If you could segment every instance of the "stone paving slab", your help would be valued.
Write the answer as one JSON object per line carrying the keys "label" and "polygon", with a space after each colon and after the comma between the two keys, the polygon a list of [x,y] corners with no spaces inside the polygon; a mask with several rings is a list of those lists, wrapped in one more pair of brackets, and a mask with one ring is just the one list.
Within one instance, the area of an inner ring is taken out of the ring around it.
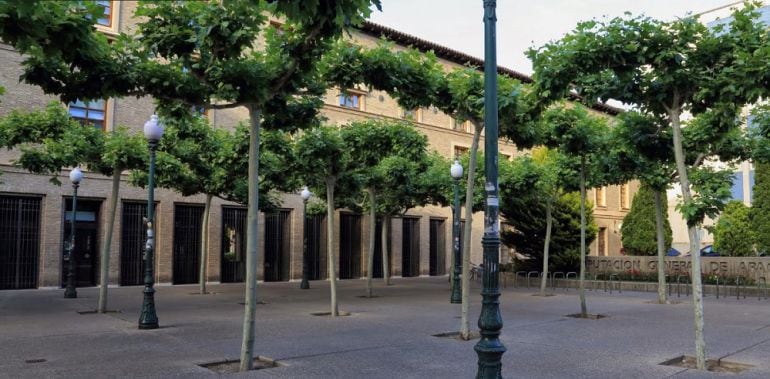
{"label": "stone paving slab", "polygon": [[[546,297],[531,296],[537,289],[502,288],[501,305],[504,324],[501,338],[508,350],[504,356],[503,377],[538,378],[708,378],[713,377],[770,378],[770,301],[706,298],[705,305],[707,351],[710,358],[720,358],[756,366],[740,374],[718,374],[658,365],[663,361],[694,352],[691,299],[682,297],[679,304],[661,305],[648,303],[657,298],[654,293],[588,291],[588,312],[610,316],[600,320],[583,320],[564,316],[579,311],[577,291],[556,290],[556,296]],[[197,364],[238,358],[241,340],[243,286],[238,284],[209,285],[210,295],[193,295],[198,286],[158,286],[156,300],[161,329],[149,331],[135,329],[141,304],[141,287],[111,288],[109,308],[121,311],[104,315],[76,313],[96,307],[97,288],[80,288],[78,299],[63,299],[61,290],[0,291],[0,378],[83,378],[122,377],[153,378],[218,376]],[[395,286],[385,287],[378,282],[373,299],[361,298],[366,282],[353,279],[339,282],[340,310],[352,312],[352,316],[335,318],[314,316],[310,313],[328,311],[328,282],[311,282],[312,290],[299,290],[299,283],[260,283],[258,298],[268,304],[257,305],[256,354],[278,360],[280,367],[230,375],[234,377],[275,378],[473,378],[476,368],[475,341],[460,341],[431,335],[459,329],[459,305],[448,304],[449,292],[446,278],[395,279]],[[478,282],[472,284],[471,325],[475,327],[480,305]],[[25,363],[35,359],[46,359],[39,363]]]}

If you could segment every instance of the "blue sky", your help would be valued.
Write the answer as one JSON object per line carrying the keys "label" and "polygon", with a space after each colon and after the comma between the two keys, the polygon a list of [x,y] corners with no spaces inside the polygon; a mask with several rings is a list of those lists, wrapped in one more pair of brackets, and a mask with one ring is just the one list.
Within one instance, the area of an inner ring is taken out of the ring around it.
{"label": "blue sky", "polygon": [[[530,0],[497,0],[498,33],[498,64],[527,74],[531,74],[531,64],[523,53],[531,46],[538,46],[558,38],[573,29],[577,22],[595,18],[620,16],[627,11],[633,14],[644,14],[658,19],[669,20],[691,13],[699,13],[736,2],[730,0]],[[383,12],[373,12],[371,21],[462,51],[474,56],[483,57],[483,0],[382,0]]]}

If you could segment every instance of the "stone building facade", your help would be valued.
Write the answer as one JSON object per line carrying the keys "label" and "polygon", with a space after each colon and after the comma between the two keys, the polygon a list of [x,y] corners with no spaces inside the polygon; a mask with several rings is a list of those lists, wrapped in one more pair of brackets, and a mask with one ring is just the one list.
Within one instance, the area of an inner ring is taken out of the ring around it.
{"label": "stone building facade", "polygon": [[[0,156],[0,243],[16,252],[12,255],[0,250],[0,289],[60,287],[64,279],[63,243],[69,232],[71,189],[66,171],[59,176],[63,186],[52,185],[47,176],[30,174],[13,165],[18,152],[2,150]],[[406,112],[388,94],[377,91],[351,91],[347,99],[337,90],[331,90],[326,94],[323,113],[330,124],[343,125],[350,121],[371,118],[399,120],[407,118],[428,138],[430,148],[446,156],[452,156],[470,147],[472,136],[469,125],[459,125],[450,117],[433,108]],[[186,197],[165,189],[156,189],[156,282],[162,284],[197,283],[200,228],[204,199],[202,195]],[[447,208],[429,206],[409,211],[405,216],[392,219],[390,242],[391,274],[397,276],[446,275],[451,261],[451,211]],[[302,202],[298,194],[284,194],[281,210],[274,214],[260,215],[258,278],[266,280],[300,280],[302,272]],[[146,190],[129,186],[125,172],[121,187],[110,259],[110,283],[116,285],[141,285],[142,250],[144,234],[141,218],[146,209]],[[96,285],[98,281],[98,262],[104,235],[111,182],[110,178],[87,172],[79,190],[77,228],[78,285],[83,286]],[[242,282],[245,244],[245,206],[214,198],[211,209],[207,282]],[[334,224],[341,278],[358,278],[366,275],[367,237],[371,226],[366,217],[341,211]],[[107,99],[103,104],[65,104],[73,116],[102,121],[105,132],[123,125],[139,132],[154,110],[152,98]],[[0,103],[0,117],[15,109],[42,109],[56,98],[44,94],[39,88],[19,83],[22,57],[9,46],[0,43],[0,84],[7,90]],[[601,237],[590,249],[594,255],[613,255],[619,252],[619,224],[636,189],[634,185],[600,190],[595,214]],[[483,66],[482,60],[382,26],[368,23],[348,37],[365,46],[374,46],[383,35],[397,43],[396,48],[411,46],[424,51],[433,50],[448,70],[468,64]],[[133,16],[136,5],[134,1],[105,1],[106,11],[97,28],[109,36],[130,31],[135,23]],[[309,246],[311,251],[313,278],[322,279],[326,277],[325,227],[321,218],[309,220]],[[206,115],[216,127],[231,127],[248,116],[245,109],[212,110]],[[482,216],[478,213],[474,218],[471,261],[477,263],[481,261]],[[518,153],[514,144],[500,140],[499,153],[512,157]],[[528,76],[500,67],[502,72],[525,81],[532,81]],[[599,107],[598,111],[611,115],[617,112],[611,108]],[[502,260],[506,261],[510,252],[503,246]],[[381,261],[375,271],[381,271]]]}

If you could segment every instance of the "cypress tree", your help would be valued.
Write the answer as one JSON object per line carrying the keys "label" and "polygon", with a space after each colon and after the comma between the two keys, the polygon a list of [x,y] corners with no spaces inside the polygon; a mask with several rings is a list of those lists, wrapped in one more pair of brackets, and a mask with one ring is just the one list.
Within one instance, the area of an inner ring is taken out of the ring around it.
{"label": "cypress tree", "polygon": [[[624,250],[627,255],[636,255],[653,256],[657,255],[656,223],[654,195],[653,191],[647,186],[642,186],[634,197],[631,209],[624,219],[621,229],[622,243]],[[672,241],[672,233],[666,212],[664,210],[664,225],[666,249],[670,248]]]}
{"label": "cypress tree", "polygon": [[727,205],[716,224],[714,234],[714,247],[716,251],[725,256],[749,256],[754,255],[754,234],[751,229],[750,218],[750,208],[746,207],[741,201],[730,201]]}
{"label": "cypress tree", "polygon": [[751,214],[752,229],[756,237],[756,247],[758,252],[770,253],[770,163],[755,163],[755,183],[753,189],[753,196]]}

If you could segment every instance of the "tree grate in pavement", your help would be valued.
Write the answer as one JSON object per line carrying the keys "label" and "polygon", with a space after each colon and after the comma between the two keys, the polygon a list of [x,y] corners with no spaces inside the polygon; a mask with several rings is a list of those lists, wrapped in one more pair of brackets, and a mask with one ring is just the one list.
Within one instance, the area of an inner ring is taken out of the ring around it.
{"label": "tree grate in pavement", "polygon": [[[446,338],[454,339],[462,341],[466,341],[460,337],[460,332],[458,331],[454,331],[456,332],[447,332],[435,334],[432,335],[433,337]],[[470,333],[468,341],[478,339],[480,338],[480,333],[476,331],[470,332]]]}
{"label": "tree grate in pavement", "polygon": [[[205,368],[218,374],[230,374],[240,372],[240,360],[226,360],[222,361],[199,364],[198,366]],[[270,358],[259,356],[254,358],[252,370],[259,370],[279,367],[282,365]]]}
{"label": "tree grate in pavement", "polygon": [[569,314],[565,316],[568,317],[583,319],[597,320],[605,318],[609,317],[608,316],[600,314],[587,314],[584,318],[581,313],[576,313],[574,314]]}
{"label": "tree grate in pavement", "polygon": [[[720,359],[708,359],[706,362],[706,367],[707,371],[722,373],[740,373],[755,366],[746,364],[727,361]],[[683,355],[660,363],[660,365],[679,367],[690,369],[696,369],[696,357]]]}

